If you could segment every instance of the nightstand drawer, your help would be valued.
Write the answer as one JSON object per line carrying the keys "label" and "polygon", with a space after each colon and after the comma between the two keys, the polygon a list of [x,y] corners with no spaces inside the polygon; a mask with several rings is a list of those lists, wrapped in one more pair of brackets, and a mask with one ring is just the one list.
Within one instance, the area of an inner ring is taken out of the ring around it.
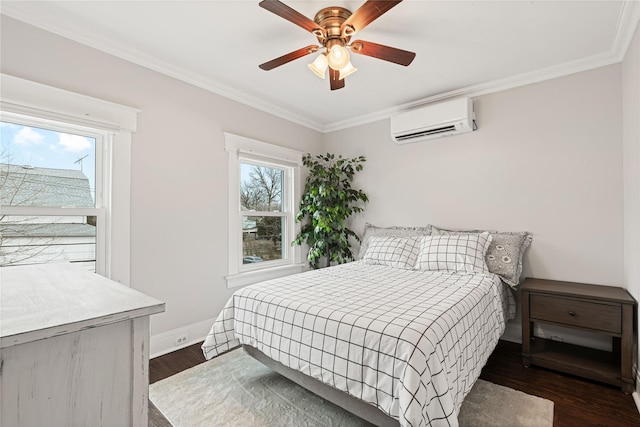
{"label": "nightstand drawer", "polygon": [[616,334],[621,334],[621,318],[622,314],[620,305],[610,305],[560,298],[556,296],[537,295],[533,294],[530,298],[530,316],[538,320],[547,321],[578,327],[604,331]]}

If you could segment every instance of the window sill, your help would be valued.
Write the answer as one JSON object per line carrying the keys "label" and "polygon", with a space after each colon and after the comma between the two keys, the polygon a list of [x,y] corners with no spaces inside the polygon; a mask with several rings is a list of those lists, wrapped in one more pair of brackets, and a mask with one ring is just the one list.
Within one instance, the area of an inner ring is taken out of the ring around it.
{"label": "window sill", "polygon": [[304,271],[306,264],[292,264],[294,265],[289,265],[239,273],[237,274],[229,275],[225,277],[227,285],[227,288],[233,288],[243,286],[263,281],[286,276]]}

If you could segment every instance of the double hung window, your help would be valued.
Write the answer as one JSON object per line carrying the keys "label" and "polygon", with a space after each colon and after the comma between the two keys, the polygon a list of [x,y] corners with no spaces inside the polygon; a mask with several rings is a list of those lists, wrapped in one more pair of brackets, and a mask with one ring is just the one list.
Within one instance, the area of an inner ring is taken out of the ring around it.
{"label": "double hung window", "polygon": [[0,126],[2,142],[0,149],[0,246],[0,266],[57,262],[67,261],[79,264],[91,271],[104,272],[105,200],[104,184],[109,178],[105,177],[104,156],[109,139],[108,135],[94,129],[14,114],[4,113]]}
{"label": "double hung window", "polygon": [[242,231],[242,265],[266,262],[279,262],[288,258],[287,248],[284,244],[289,237],[287,233],[287,224],[290,220],[291,212],[286,209],[286,202],[289,197],[291,173],[290,168],[284,167],[267,162],[262,162],[240,157],[240,204]]}
{"label": "double hung window", "polygon": [[124,284],[130,283],[130,178],[132,133],[136,131],[138,110],[118,104],[0,73],[0,83],[3,94],[0,106],[0,266],[57,262],[71,262]]}
{"label": "double hung window", "polygon": [[227,281],[229,287],[239,286],[270,278],[301,271],[300,248],[291,245],[297,231],[294,216],[296,204],[299,199],[299,189],[301,154],[297,151],[226,133],[225,138],[226,149],[229,153],[229,273]]}

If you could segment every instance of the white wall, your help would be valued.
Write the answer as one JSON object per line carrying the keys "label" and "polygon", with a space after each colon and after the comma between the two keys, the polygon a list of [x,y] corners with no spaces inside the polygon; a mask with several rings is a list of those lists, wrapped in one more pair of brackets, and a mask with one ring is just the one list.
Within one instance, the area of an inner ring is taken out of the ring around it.
{"label": "white wall", "polygon": [[404,145],[396,145],[390,138],[388,120],[332,133],[325,138],[325,150],[352,155],[366,155],[367,162],[356,183],[371,197],[366,210],[354,223],[355,231],[361,231],[365,221],[382,226],[435,224],[443,227],[495,229],[505,231],[528,231],[533,233],[533,242],[526,259],[526,274],[533,277],[621,286],[623,282],[623,218],[621,116],[621,66],[619,64],[479,97],[474,101],[479,129],[474,133]]}
{"label": "white wall", "polygon": [[636,31],[623,63],[622,75],[623,89],[622,103],[623,107],[623,135],[624,175],[624,228],[625,232],[624,249],[625,253],[624,264],[624,280],[625,286],[636,299],[640,301],[640,26]]}
{"label": "white wall", "polygon": [[[151,333],[172,345],[171,331],[195,331],[190,326],[196,324],[208,328],[230,295],[224,280],[228,264],[228,211],[227,206],[228,178],[227,161],[222,130],[307,152],[321,145],[322,135],[316,132],[214,94],[3,16],[1,23],[1,72],[140,109],[137,133],[133,135],[131,153],[131,287],[166,302],[166,312],[151,317]],[[192,333],[191,339],[202,339]]]}

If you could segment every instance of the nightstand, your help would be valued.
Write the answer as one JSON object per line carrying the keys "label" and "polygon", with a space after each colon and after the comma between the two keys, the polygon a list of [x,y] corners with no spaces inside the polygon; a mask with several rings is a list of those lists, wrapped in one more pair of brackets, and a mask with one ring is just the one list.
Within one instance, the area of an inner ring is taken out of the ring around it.
{"label": "nightstand", "polygon": [[[532,364],[618,386],[626,393],[633,393],[634,383],[632,372],[634,329],[633,323],[635,302],[634,298],[623,288],[529,278],[524,281],[521,286],[522,320],[522,356],[524,366],[528,367]],[[534,336],[534,326],[536,322],[588,331],[612,337],[612,352],[602,351]]]}

